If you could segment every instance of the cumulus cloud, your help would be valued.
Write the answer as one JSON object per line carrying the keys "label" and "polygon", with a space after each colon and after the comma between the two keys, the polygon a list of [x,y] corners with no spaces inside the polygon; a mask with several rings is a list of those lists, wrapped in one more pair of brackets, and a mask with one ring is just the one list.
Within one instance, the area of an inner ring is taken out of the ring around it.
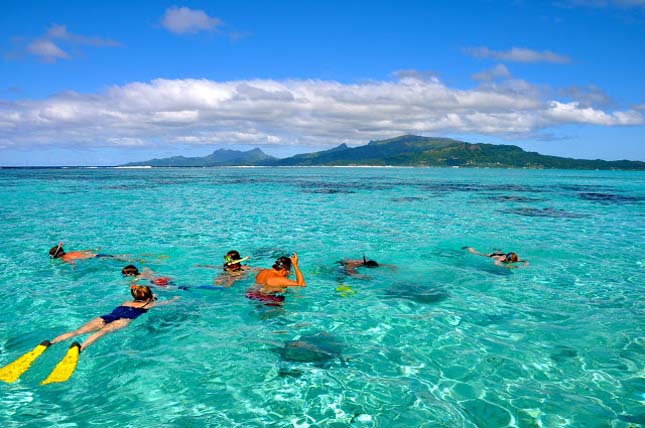
{"label": "cumulus cloud", "polygon": [[340,144],[363,144],[368,140],[407,134],[429,134],[444,133],[512,136],[550,132],[559,125],[586,124],[605,126],[643,125],[643,113],[636,110],[606,111],[573,101],[551,99],[543,88],[518,79],[511,79],[470,89],[451,88],[437,78],[406,72],[399,79],[348,84],[322,80],[265,80],[214,81],[203,79],[160,79],[112,87],[102,92],[85,94],[69,91],[41,100],[0,101],[0,133],[3,147],[32,147],[36,145],[69,145],[75,147],[104,145],[129,146],[189,144],[310,145],[320,147]]}
{"label": "cumulus cloud", "polygon": [[414,80],[431,81],[438,81],[438,75],[431,71],[409,70],[400,70],[393,73],[392,76],[400,80],[410,79]]}
{"label": "cumulus cloud", "polygon": [[502,61],[529,63],[537,63],[542,62],[563,64],[572,62],[570,58],[564,55],[557,54],[550,51],[537,51],[525,48],[514,47],[507,51],[498,51],[492,50],[486,47],[472,47],[464,49],[466,53],[474,57],[481,58],[490,58]]}
{"label": "cumulus cloud", "polygon": [[594,85],[590,85],[586,86],[577,86],[565,88],[561,91],[563,96],[567,97],[577,102],[584,107],[598,106],[605,107],[612,104],[611,98],[600,88]]}
{"label": "cumulus cloud", "polygon": [[224,23],[220,19],[208,16],[203,10],[197,10],[184,7],[171,7],[166,10],[161,22],[162,27],[173,33],[179,34],[192,33],[196,33],[200,31],[209,31],[218,30],[216,29]]}

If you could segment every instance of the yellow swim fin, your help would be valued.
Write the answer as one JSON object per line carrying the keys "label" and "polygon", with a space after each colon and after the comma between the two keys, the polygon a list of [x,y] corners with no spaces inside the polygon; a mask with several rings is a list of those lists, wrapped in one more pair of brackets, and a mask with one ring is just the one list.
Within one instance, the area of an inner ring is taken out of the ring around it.
{"label": "yellow swim fin", "polygon": [[80,354],[80,344],[77,342],[73,342],[68,351],[61,361],[59,362],[46,379],[41,382],[41,385],[45,385],[51,383],[65,382],[71,377],[75,370]]}
{"label": "yellow swim fin", "polygon": [[11,363],[1,368],[0,369],[0,380],[10,383],[14,382],[20,378],[20,376],[28,370],[36,359],[50,346],[50,342],[46,340],[37,345],[33,350],[26,353]]}

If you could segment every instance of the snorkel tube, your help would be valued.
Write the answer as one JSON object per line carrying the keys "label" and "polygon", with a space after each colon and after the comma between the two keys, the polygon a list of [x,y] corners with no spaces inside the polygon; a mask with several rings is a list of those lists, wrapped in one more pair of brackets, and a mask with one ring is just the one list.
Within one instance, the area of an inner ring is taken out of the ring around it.
{"label": "snorkel tube", "polygon": [[250,256],[247,256],[237,260],[233,260],[229,257],[225,257],[226,263],[224,263],[228,266],[237,264],[241,263],[250,259]]}
{"label": "snorkel tube", "polygon": [[50,258],[53,259],[60,257],[62,257],[65,253],[62,247],[64,246],[63,242],[59,242],[59,244],[49,252]]}
{"label": "snorkel tube", "polygon": [[379,265],[376,261],[372,260],[367,260],[365,256],[363,254],[363,261],[362,266],[368,267],[369,268],[378,267]]}

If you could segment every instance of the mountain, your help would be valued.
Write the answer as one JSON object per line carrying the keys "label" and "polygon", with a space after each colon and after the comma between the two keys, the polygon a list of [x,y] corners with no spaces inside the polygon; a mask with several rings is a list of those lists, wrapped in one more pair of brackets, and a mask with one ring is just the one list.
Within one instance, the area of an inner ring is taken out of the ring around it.
{"label": "mountain", "polygon": [[616,161],[574,159],[544,155],[534,152],[527,152],[515,145],[474,144],[447,138],[439,138],[406,135],[390,139],[373,141],[365,145],[351,148],[345,144],[323,151],[296,155],[288,158],[278,159],[268,155],[257,148],[246,152],[220,149],[205,157],[193,157],[189,158],[181,156],[127,164],[123,166],[162,166],[185,167],[226,166],[350,166],[354,165],[393,166],[482,167],[568,169],[608,169],[645,170],[645,162],[624,160]]}
{"label": "mountain", "polygon": [[446,138],[421,137],[410,135],[378,141],[371,141],[367,145],[351,148],[343,144],[330,150],[294,156],[289,158],[271,161],[270,165],[283,166],[326,165],[331,166],[353,165],[428,166],[446,167],[451,166],[474,167],[527,168],[588,169],[614,169],[645,170],[645,162],[623,160],[619,161],[585,160],[542,155],[535,152],[527,152],[514,145],[474,144]]}
{"label": "mountain", "polygon": [[223,149],[215,150],[212,154],[202,157],[190,157],[178,156],[139,162],[133,162],[120,166],[144,166],[167,167],[201,167],[224,166],[237,166],[256,165],[277,159],[266,154],[258,148],[247,151],[242,151]]}

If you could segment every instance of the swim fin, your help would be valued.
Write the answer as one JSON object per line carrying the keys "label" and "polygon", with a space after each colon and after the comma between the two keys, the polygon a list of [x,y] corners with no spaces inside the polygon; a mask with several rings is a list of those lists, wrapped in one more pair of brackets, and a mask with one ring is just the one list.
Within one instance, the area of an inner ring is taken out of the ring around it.
{"label": "swim fin", "polygon": [[10,383],[14,382],[19,379],[21,375],[25,373],[30,368],[33,363],[50,345],[50,341],[46,340],[37,345],[33,350],[26,353],[11,363],[1,368],[0,369],[0,380]]}
{"label": "swim fin", "polygon": [[80,353],[80,344],[75,341],[71,345],[68,351],[61,361],[59,362],[46,379],[41,382],[41,385],[52,383],[66,382],[72,375],[76,368]]}

